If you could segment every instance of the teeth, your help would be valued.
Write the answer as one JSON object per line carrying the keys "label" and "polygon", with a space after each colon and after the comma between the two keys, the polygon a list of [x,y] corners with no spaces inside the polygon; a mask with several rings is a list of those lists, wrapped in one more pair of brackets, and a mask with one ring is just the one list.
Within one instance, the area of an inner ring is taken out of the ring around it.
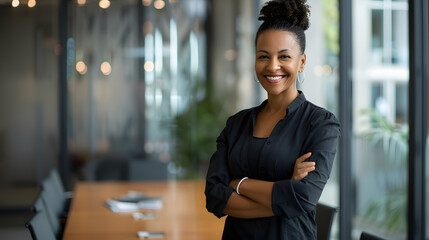
{"label": "teeth", "polygon": [[282,78],[282,76],[266,76],[268,80],[272,80],[273,81],[278,80]]}

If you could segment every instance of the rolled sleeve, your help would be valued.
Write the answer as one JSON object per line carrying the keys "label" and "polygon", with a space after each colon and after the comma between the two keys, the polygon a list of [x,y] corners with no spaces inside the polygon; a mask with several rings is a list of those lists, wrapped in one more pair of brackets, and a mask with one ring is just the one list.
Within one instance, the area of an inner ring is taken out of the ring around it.
{"label": "rolled sleeve", "polygon": [[329,178],[333,163],[340,134],[340,126],[338,121],[333,114],[327,113],[313,121],[304,144],[302,154],[312,151],[312,155],[308,161],[316,161],[316,169],[308,174],[305,178],[299,181],[287,180],[278,181],[274,183],[272,194],[272,209],[275,216],[280,216],[288,218],[292,218],[314,210],[326,183]]}
{"label": "rolled sleeve", "polygon": [[219,218],[225,215],[223,212],[229,199],[231,195],[234,190],[231,186],[229,188],[230,176],[227,165],[227,146],[225,133],[226,129],[225,128],[217,139],[217,148],[216,152],[212,155],[206,178],[206,186],[205,190],[206,200],[206,207],[208,211],[212,213]]}

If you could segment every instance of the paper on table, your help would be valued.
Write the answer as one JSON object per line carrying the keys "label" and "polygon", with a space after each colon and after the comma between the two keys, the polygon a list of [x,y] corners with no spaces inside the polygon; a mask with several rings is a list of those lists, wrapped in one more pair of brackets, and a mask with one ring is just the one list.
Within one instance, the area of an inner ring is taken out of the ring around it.
{"label": "paper on table", "polygon": [[162,200],[158,198],[154,198],[156,199],[148,199],[140,201],[136,203],[132,202],[124,202],[111,199],[107,200],[106,203],[107,207],[108,207],[114,212],[131,212],[141,210],[161,210],[163,206]]}
{"label": "paper on table", "polygon": [[141,238],[164,238],[165,236],[166,235],[162,232],[150,232],[144,231],[141,231],[137,232],[138,237]]}
{"label": "paper on table", "polygon": [[138,220],[145,220],[152,219],[156,218],[156,214],[154,213],[145,213],[139,212],[135,212],[133,214],[132,213],[133,219]]}

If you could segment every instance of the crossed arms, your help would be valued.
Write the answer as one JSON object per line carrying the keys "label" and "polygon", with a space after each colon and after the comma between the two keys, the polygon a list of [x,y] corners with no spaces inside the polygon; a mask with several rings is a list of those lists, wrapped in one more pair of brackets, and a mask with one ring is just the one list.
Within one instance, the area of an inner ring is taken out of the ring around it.
{"label": "crossed arms", "polygon": [[[252,218],[269,217],[274,215],[271,205],[272,201],[272,193],[274,182],[265,181],[254,179],[247,179],[241,182],[239,189],[240,194],[237,193],[237,185],[241,179],[233,179],[229,184],[234,190],[229,199],[223,213],[233,217],[242,218]],[[292,180],[297,181],[302,179],[315,169],[315,162],[305,162],[311,155],[311,153],[307,153],[296,159]]]}

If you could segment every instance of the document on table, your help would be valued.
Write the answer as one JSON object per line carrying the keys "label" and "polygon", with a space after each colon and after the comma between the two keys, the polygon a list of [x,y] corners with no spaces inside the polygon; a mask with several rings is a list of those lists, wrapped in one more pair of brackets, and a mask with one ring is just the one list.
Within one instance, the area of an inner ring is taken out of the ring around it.
{"label": "document on table", "polygon": [[112,199],[109,199],[105,202],[106,206],[114,212],[131,212],[141,210],[161,210],[163,206],[162,198],[156,197],[147,197],[141,193],[131,192],[127,195]]}

